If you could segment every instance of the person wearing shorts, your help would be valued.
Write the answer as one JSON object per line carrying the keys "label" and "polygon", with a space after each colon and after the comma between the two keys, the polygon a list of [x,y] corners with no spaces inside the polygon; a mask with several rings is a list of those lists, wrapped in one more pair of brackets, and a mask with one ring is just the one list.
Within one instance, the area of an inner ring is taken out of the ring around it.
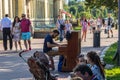
{"label": "person wearing shorts", "polygon": [[108,36],[107,38],[109,38],[110,37],[110,33],[108,32],[111,32],[111,37],[114,37],[113,36],[112,26],[113,20],[110,15],[109,13],[107,23]]}
{"label": "person wearing shorts", "polygon": [[[22,14],[22,19],[20,24],[21,30],[21,39],[24,40],[24,44],[27,52],[27,50],[32,50],[31,49],[31,39],[30,41],[32,30],[31,23],[29,19],[27,19],[25,14]],[[29,49],[28,48],[29,45]]]}

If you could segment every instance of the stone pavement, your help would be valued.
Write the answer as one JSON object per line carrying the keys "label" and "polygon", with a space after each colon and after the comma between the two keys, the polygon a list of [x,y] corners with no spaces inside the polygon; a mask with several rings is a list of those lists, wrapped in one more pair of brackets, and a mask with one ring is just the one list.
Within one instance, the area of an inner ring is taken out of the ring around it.
{"label": "stone pavement", "polygon": [[[13,51],[10,51],[10,50],[6,52],[3,51],[3,46],[1,40],[0,42],[0,47],[1,45],[0,50],[0,80],[32,80],[33,78],[30,72],[29,73],[29,68],[25,62],[17,55],[19,54],[14,51],[15,50],[13,47]],[[93,50],[91,51],[95,51],[99,53],[100,56],[101,54],[101,53],[106,47],[110,46],[110,45],[118,40],[118,30],[113,29],[115,30],[113,30],[114,34],[114,37],[112,38],[105,38],[107,37],[106,33],[105,35],[103,30],[102,29],[101,36],[101,42],[100,47],[96,48],[93,48],[93,34],[90,34],[88,30],[87,36],[87,38],[86,42],[82,41],[81,44],[81,54],[85,54],[90,51]],[[28,53],[24,53],[23,56],[27,61],[27,58],[31,56],[36,50],[42,51],[43,43],[43,39],[32,39],[32,50],[27,52]],[[69,73],[58,72],[57,69],[58,60],[59,56],[55,56],[57,57],[54,57],[56,69],[55,71],[51,71],[52,73],[59,74],[59,80],[66,80],[67,76],[68,78]],[[23,48],[24,50],[23,41],[22,43]],[[55,49],[57,49],[56,47]]]}

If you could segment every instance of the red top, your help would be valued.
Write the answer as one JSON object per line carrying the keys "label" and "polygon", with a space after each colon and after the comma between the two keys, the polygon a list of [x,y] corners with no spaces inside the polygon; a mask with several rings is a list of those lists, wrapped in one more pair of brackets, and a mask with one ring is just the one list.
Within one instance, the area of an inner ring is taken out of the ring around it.
{"label": "red top", "polygon": [[30,32],[30,27],[31,23],[29,19],[24,19],[26,18],[22,19],[20,24],[21,28],[21,32]]}

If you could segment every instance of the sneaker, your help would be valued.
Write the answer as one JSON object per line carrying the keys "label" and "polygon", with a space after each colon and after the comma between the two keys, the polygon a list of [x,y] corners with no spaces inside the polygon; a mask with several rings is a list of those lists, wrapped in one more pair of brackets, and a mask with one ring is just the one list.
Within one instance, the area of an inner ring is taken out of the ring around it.
{"label": "sneaker", "polygon": [[31,50],[31,48],[28,49]]}

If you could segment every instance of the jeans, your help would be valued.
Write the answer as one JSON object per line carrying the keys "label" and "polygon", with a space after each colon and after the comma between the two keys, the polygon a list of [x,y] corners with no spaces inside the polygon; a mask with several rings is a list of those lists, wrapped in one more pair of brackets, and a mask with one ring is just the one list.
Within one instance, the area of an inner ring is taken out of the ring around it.
{"label": "jeans", "polygon": [[63,41],[64,37],[64,30],[60,29],[59,28],[60,38],[59,36],[60,41]]}

